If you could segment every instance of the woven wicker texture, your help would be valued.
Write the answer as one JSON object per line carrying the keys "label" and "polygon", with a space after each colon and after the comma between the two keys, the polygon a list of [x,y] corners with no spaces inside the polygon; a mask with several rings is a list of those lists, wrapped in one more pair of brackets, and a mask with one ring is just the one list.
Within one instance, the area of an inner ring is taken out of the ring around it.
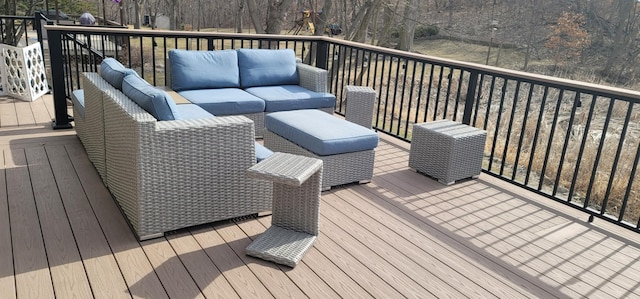
{"label": "woven wicker texture", "polygon": [[298,263],[304,254],[312,245],[319,231],[320,185],[322,179],[323,165],[322,160],[296,155],[278,152],[246,171],[248,176],[258,179],[273,180],[273,198],[272,227],[247,247],[247,254],[293,267]]}
{"label": "woven wicker texture", "polygon": [[117,90],[96,73],[83,73],[82,78],[85,100],[85,128],[81,130],[86,137],[81,137],[84,146],[88,156],[102,178],[103,182],[107,183],[107,175],[105,153],[103,103],[103,90],[112,91],[112,92]]}
{"label": "woven wicker texture", "polygon": [[297,63],[297,70],[300,83],[298,84],[301,86],[312,91],[319,92],[327,92],[328,88],[327,81],[328,83],[328,73],[326,70],[315,67],[305,64],[301,63]]}
{"label": "woven wicker texture", "polygon": [[255,155],[253,122],[244,116],[219,117],[208,119],[165,121],[159,122],[118,90],[104,92],[104,108],[106,157],[109,188],[124,212],[140,239],[159,236],[168,231],[190,226],[257,213],[271,210],[271,186],[268,182],[252,180],[245,175],[246,170],[255,164]]}
{"label": "woven wicker texture", "polygon": [[264,127],[264,119],[265,113],[263,112],[258,112],[260,113],[244,114],[244,116],[250,119],[254,122],[255,133],[255,137],[262,137],[265,125]]}
{"label": "woven wicker texture", "polygon": [[372,126],[373,113],[376,95],[376,91],[369,87],[357,86],[352,86],[350,85],[345,87],[346,99],[346,109],[345,118],[346,120],[370,129]]}
{"label": "woven wicker texture", "polygon": [[316,236],[289,230],[275,226],[270,227],[246,248],[246,254],[266,260],[271,261],[291,267],[295,267],[299,262],[307,251],[312,247],[318,237]]}
{"label": "woven wicker texture", "polygon": [[325,156],[319,156],[266,129],[264,139],[264,145],[271,150],[275,152],[284,152],[320,159],[323,161],[323,168],[322,189],[326,190],[334,186],[355,182],[366,181],[370,181],[373,175],[373,169],[375,157],[375,150],[370,150],[333,155]]}
{"label": "woven wicker texture", "polygon": [[77,109],[76,105],[73,106],[74,120],[74,128],[78,137],[83,144],[83,146],[86,142],[87,135],[86,130],[87,130],[86,126],[86,122],[84,118],[80,115],[80,113]]}
{"label": "woven wicker texture", "polygon": [[481,173],[484,146],[486,139],[486,131],[448,120],[437,121],[414,125],[410,152],[409,167],[428,175],[447,185],[453,184],[457,180],[477,176]]}

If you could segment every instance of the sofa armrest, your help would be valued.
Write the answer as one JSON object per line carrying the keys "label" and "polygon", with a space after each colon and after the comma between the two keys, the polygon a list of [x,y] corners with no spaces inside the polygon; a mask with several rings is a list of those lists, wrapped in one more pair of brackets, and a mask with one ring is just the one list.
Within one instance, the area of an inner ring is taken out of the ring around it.
{"label": "sofa armrest", "polygon": [[297,68],[298,74],[300,81],[299,85],[303,87],[312,91],[319,92],[328,92],[328,73],[326,70],[305,64],[301,63],[297,63]]}

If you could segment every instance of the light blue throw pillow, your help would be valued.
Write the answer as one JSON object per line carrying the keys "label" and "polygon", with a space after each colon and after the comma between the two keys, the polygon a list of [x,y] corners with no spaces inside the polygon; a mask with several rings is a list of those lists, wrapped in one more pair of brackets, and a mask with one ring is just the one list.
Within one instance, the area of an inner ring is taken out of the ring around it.
{"label": "light blue throw pillow", "polygon": [[153,116],[159,121],[166,120],[174,120],[181,119],[175,103],[171,97],[164,91],[156,88],[140,77],[136,75],[128,75],[123,79],[122,90],[124,94]]}
{"label": "light blue throw pillow", "polygon": [[116,88],[122,91],[122,82],[124,77],[130,74],[132,74],[136,72],[123,66],[120,62],[113,58],[105,58],[102,62],[100,68],[100,76],[104,79],[110,84]]}
{"label": "light blue throw pillow", "polygon": [[242,88],[261,86],[290,85],[297,85],[299,82],[297,71],[295,54],[293,50],[289,49],[276,50],[268,49],[238,49],[238,63],[240,70],[240,80]]}
{"label": "light blue throw pillow", "polygon": [[238,67],[237,52],[233,50],[202,51],[174,49],[169,51],[169,57],[171,73],[171,86],[173,90],[177,91],[203,89],[226,88],[236,88],[240,86],[239,72]]}

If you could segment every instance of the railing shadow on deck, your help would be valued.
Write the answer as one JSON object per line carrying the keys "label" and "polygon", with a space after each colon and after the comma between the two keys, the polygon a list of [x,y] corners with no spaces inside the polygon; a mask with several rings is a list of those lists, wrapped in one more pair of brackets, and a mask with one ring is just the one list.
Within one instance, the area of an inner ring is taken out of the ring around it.
{"label": "railing shadow on deck", "polygon": [[[376,131],[410,142],[413,124],[440,119],[450,119],[488,130],[483,171],[513,184],[634,231],[640,231],[640,186],[637,181],[637,170],[640,159],[640,109],[640,92],[533,74],[361,44],[327,37],[245,34],[148,30],[134,30],[69,26],[44,26],[48,32],[57,126],[64,128],[70,126],[65,104],[72,90],[80,88],[80,72],[97,71],[101,58],[112,55],[155,85],[165,85],[167,54],[170,49],[213,50],[245,48],[291,48],[304,63],[327,69],[329,74],[330,91],[337,96],[336,113],[345,115],[344,87],[348,85],[365,85],[373,88],[377,94],[373,118]],[[105,51],[109,42],[116,45],[111,52]]]}

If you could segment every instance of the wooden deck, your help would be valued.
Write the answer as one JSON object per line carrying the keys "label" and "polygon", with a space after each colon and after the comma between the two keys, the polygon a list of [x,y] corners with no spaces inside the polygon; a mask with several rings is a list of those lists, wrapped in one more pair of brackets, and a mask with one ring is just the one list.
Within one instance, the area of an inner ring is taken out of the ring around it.
{"label": "wooden deck", "polygon": [[407,168],[408,144],[384,137],[376,153],[375,177],[371,183],[336,188],[322,194],[321,215],[321,234],[316,244],[297,267],[293,269],[245,256],[244,248],[270,225],[270,217],[229,221],[183,230],[164,237],[139,243],[87,157],[73,130],[52,131],[49,123],[54,114],[51,96],[29,103],[0,98],[0,294],[0,298],[166,298],[255,298],[282,297],[349,298],[372,297],[382,298],[423,297],[517,298],[536,297],[640,298],[640,235],[599,220],[588,224],[586,215],[485,175],[446,187]]}

